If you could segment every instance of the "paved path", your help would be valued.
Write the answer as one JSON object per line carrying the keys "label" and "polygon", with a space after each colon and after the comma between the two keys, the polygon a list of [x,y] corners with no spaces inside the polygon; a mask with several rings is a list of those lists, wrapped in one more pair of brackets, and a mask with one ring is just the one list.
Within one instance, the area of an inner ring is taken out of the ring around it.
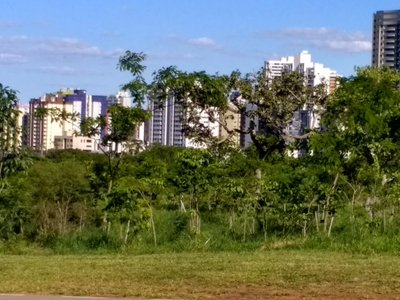
{"label": "paved path", "polygon": [[[96,297],[74,296],[47,296],[35,295],[15,294],[0,294],[0,300],[145,300],[142,298],[118,298],[100,297]],[[162,299],[146,299],[149,300],[164,300]]]}

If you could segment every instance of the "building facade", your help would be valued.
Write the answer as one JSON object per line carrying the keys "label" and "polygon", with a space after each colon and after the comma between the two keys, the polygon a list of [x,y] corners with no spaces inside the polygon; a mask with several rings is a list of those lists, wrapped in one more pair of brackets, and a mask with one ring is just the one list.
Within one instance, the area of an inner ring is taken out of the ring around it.
{"label": "building facade", "polygon": [[83,136],[78,136],[73,134],[69,132],[64,132],[64,135],[60,136],[55,136],[54,141],[54,149],[60,150],[63,149],[78,149],[82,151],[89,152],[97,152],[98,148],[98,140],[91,138]]}
{"label": "building facade", "polygon": [[[288,70],[300,73],[304,76],[305,81],[305,85],[312,87],[322,84],[325,86],[327,94],[332,93],[337,87],[339,76],[336,71],[324,66],[323,64],[314,62],[312,61],[311,54],[307,51],[303,51],[298,54],[299,55],[282,58],[281,61],[266,61],[266,67],[267,77],[272,79],[276,76],[280,76],[284,70]],[[318,113],[318,108],[314,108],[311,110],[305,107],[295,113],[292,121],[289,125],[288,131],[294,135],[302,134],[305,129],[312,129],[320,127],[320,117]],[[282,61],[285,65],[285,68],[282,68],[280,74],[276,72],[274,73],[271,72],[271,66]]]}
{"label": "building facade", "polygon": [[[324,66],[323,64],[313,62],[310,53],[306,51],[303,51],[296,55],[284,57],[278,60],[269,60],[265,62],[266,80],[269,82],[282,75],[283,72],[298,72],[304,76],[304,84],[311,87],[321,84],[325,85],[326,91],[328,94],[333,92],[338,85],[340,76],[333,70]],[[310,109],[303,107],[303,108],[295,112],[292,120],[287,129],[290,134],[295,135],[299,135],[303,134],[305,129],[309,129],[318,128],[320,125],[320,117],[318,113],[318,108]],[[262,125],[256,116],[251,121],[248,117],[244,117],[242,121],[243,128],[249,128],[251,122],[252,122],[257,130],[262,131]],[[252,144],[251,138],[248,134],[241,137],[241,147],[247,147]],[[247,104],[246,109],[247,114],[251,114],[251,112],[257,110],[257,106],[254,104]]]}
{"label": "building facade", "polygon": [[303,51],[298,54],[294,56],[283,57],[279,60],[269,60],[265,62],[265,69],[267,74],[267,80],[272,80],[276,77],[280,77],[283,71],[290,72],[294,71],[304,75],[305,80],[305,84],[309,86],[315,86],[321,84],[327,85],[326,86],[327,93],[331,93],[336,87],[335,83],[339,76],[336,71],[324,66],[323,64],[314,62],[312,60],[311,54],[307,51]]}
{"label": "building facade", "polygon": [[373,29],[372,52],[372,66],[377,67],[387,67],[400,70],[400,10],[394,10],[390,11],[377,11],[373,16]]}
{"label": "building facade", "polygon": [[29,122],[28,145],[31,148],[37,151],[45,151],[56,148],[54,142],[56,136],[60,136],[65,132],[73,130],[73,123],[61,120],[56,121],[51,114],[45,114],[44,111],[53,109],[61,111],[65,110],[68,114],[73,112],[73,106],[65,102],[63,96],[59,94],[47,94],[39,98],[31,99],[29,103]]}
{"label": "building facade", "polygon": [[[241,143],[241,135],[239,132],[235,132],[235,130],[243,128],[241,123],[242,117],[240,111],[238,111],[237,107],[230,102],[228,102],[228,109],[224,114],[220,116],[222,122],[227,127],[221,126],[219,128],[219,136],[221,140],[225,140],[225,139],[229,138],[233,146],[240,147]],[[234,131],[233,134],[228,133],[228,131]]]}
{"label": "building facade", "polygon": [[[108,101],[107,96],[92,96],[87,94],[86,90],[71,90],[62,90],[53,94],[47,94],[39,98],[31,99],[29,106],[27,133],[27,143],[28,147],[41,152],[53,149],[79,149],[85,151],[91,151],[95,152],[99,150],[99,144],[100,136],[88,138],[79,135],[81,122],[86,118],[90,117],[95,118],[101,115],[107,115]],[[76,114],[75,120],[57,120],[50,114],[46,114],[40,113],[52,109]]]}
{"label": "building facade", "polygon": [[[187,115],[181,105],[176,101],[174,97],[170,97],[165,101],[161,102],[153,101],[150,108],[152,115],[150,122],[145,128],[148,128],[148,134],[149,144],[157,144],[166,146],[170,146],[194,148],[205,148],[204,144],[195,142],[194,140],[186,136],[184,132],[184,125],[187,120]],[[212,136],[219,137],[220,131],[220,127],[218,122],[211,122],[206,112],[198,114],[199,121],[204,127],[209,129]]]}
{"label": "building facade", "polygon": [[184,115],[183,110],[180,104],[176,102],[174,97],[170,97],[167,101],[161,102],[157,102],[155,101],[151,103],[151,107],[152,117],[150,121],[149,128],[149,139],[150,144],[157,144],[161,145],[170,146],[185,147],[185,137],[183,131],[183,119]]}

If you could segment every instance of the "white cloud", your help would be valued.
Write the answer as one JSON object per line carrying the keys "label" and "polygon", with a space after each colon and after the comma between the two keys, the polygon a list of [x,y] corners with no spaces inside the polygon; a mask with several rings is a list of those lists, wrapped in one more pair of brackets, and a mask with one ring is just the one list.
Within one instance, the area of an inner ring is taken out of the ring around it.
{"label": "white cloud", "polygon": [[10,53],[0,53],[0,64],[21,64],[27,62],[27,60],[24,56],[16,54]]}
{"label": "white cloud", "polygon": [[18,55],[24,54],[24,55],[32,57],[47,57],[50,55],[68,57],[75,57],[79,56],[84,57],[91,57],[114,58],[123,52],[119,49],[105,50],[93,45],[88,44],[81,40],[74,38],[48,38],[46,39],[32,38],[25,36],[11,36],[9,37],[0,37],[0,51],[11,53]]}
{"label": "white cloud", "polygon": [[116,52],[121,53],[121,50],[117,49],[111,50],[110,51],[101,49],[96,46],[90,45],[78,39],[72,38],[52,38],[54,39],[39,40],[36,44],[32,46],[32,50],[38,53],[67,56],[74,56],[95,57],[99,57],[114,58]]}
{"label": "white cloud", "polygon": [[[190,46],[195,50],[202,50],[202,51],[206,49],[217,53],[221,53],[225,51],[224,47],[213,39],[209,37],[204,36],[202,37],[191,37],[193,38],[186,37],[182,37],[175,34],[171,34],[164,37],[164,39],[169,43],[174,46],[174,49],[176,49],[176,45],[184,46],[185,47],[189,45]],[[190,56],[186,58],[193,58]]]}
{"label": "white cloud", "polygon": [[28,37],[23,35],[20,35],[18,36],[4,37],[0,36],[0,48],[2,49],[6,48],[5,49],[11,48],[9,49],[14,49],[18,50],[19,47],[26,47],[24,46],[28,43],[29,45],[29,39]]}
{"label": "white cloud", "polygon": [[257,35],[267,38],[279,39],[287,43],[302,46],[311,46],[325,49],[335,51],[349,53],[367,52],[371,50],[372,45],[369,37],[359,32],[343,32],[322,27],[320,28],[290,28],[281,30],[264,32]]}
{"label": "white cloud", "polygon": [[208,47],[214,48],[218,46],[218,45],[213,39],[206,37],[200,37],[198,38],[192,38],[188,40],[188,43],[195,46]]}
{"label": "white cloud", "polygon": [[74,55],[91,56],[100,56],[104,53],[96,46],[91,46],[76,39],[70,38],[58,38],[56,39],[44,40],[40,41],[32,47],[34,50],[50,54],[61,55],[69,55],[76,56]]}
{"label": "white cloud", "polygon": [[199,57],[194,55],[190,53],[173,53],[175,54],[167,53],[151,53],[148,56],[150,61],[151,60],[188,60],[199,59]]}
{"label": "white cloud", "polygon": [[42,66],[44,67],[40,67],[36,70],[42,73],[52,74],[61,75],[74,75],[78,74],[78,70],[72,68],[67,66],[62,67],[52,66]]}

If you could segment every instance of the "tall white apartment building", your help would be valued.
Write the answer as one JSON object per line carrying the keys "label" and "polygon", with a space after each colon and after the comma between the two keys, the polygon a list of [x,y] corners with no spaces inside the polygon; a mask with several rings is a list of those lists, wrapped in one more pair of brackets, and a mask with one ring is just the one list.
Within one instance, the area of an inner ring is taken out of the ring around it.
{"label": "tall white apartment building", "polygon": [[282,72],[286,71],[289,72],[293,71],[294,65],[294,60],[295,60],[294,56],[290,56],[286,57],[282,57],[280,60],[270,60],[265,62],[265,67],[267,74],[267,78],[270,79],[281,76]]}
{"label": "tall white apartment building", "polygon": [[45,151],[55,148],[55,137],[60,136],[69,131],[73,132],[73,124],[69,122],[54,119],[50,114],[43,114],[44,110],[48,110],[55,109],[61,111],[65,110],[68,114],[73,112],[73,106],[70,104],[66,104],[62,96],[55,94],[48,94],[39,98],[31,99],[29,106],[29,123],[28,146],[37,151]]}
{"label": "tall white apartment building", "polygon": [[24,147],[28,146],[29,128],[29,104],[23,104],[18,107],[20,113],[18,117],[18,122],[19,130],[18,134],[19,136],[19,141],[20,145]]}
{"label": "tall white apartment building", "polygon": [[324,66],[323,64],[314,62],[312,61],[311,54],[307,51],[302,51],[297,55],[293,56],[283,57],[279,60],[269,60],[265,62],[265,69],[267,73],[267,79],[272,80],[273,78],[281,76],[282,72],[286,71],[290,72],[294,71],[304,75],[306,82],[304,83],[310,86],[315,86],[319,84],[325,84],[328,93],[332,92],[334,87],[331,83],[331,81],[336,81],[339,76],[336,71]]}
{"label": "tall white apartment building", "polygon": [[[31,99],[27,115],[27,123],[24,127],[27,133],[25,145],[35,150],[44,152],[51,149],[76,149],[93,152],[98,152],[105,148],[101,144],[102,137],[108,133],[108,128],[104,129],[99,135],[88,137],[80,135],[80,123],[86,118],[96,118],[99,116],[106,116],[108,122],[112,122],[108,115],[108,109],[111,104],[118,104],[127,107],[132,107],[132,98],[128,92],[120,91],[115,95],[111,96],[94,95],[90,95],[84,90],[61,89],[58,93],[46,94],[39,98]],[[37,113],[42,109],[47,110],[56,109],[76,114],[75,119],[66,121],[53,119],[51,114],[41,116]],[[139,144],[146,145],[148,140],[147,131],[145,128],[149,124],[141,124],[137,130],[135,138]],[[124,146],[118,151],[123,151]]]}
{"label": "tall white apartment building", "polygon": [[116,95],[117,103],[125,107],[131,107],[132,105],[132,98],[129,92],[127,91],[118,91]]}
{"label": "tall white apartment building", "polygon": [[124,91],[120,90],[122,91],[118,91],[116,95],[112,95],[108,97],[108,104],[110,105],[117,104],[121,105],[125,107],[131,107],[132,105],[132,98],[129,92],[128,91]]}
{"label": "tall white apartment building", "polygon": [[[81,121],[88,117],[96,118],[97,116],[106,114],[108,105],[106,96],[92,96],[87,94],[85,90],[69,90],[65,89],[53,94],[46,94],[39,98],[32,99],[29,103],[29,115],[27,141],[27,146],[35,150],[43,152],[52,149],[76,149],[93,152],[99,150],[99,141],[100,137],[85,137],[79,135]],[[76,115],[75,120],[68,120],[56,119],[51,113],[43,114],[39,112],[50,111],[54,109]]]}
{"label": "tall white apartment building", "polygon": [[[304,84],[311,87],[321,84],[325,85],[327,93],[332,93],[337,86],[338,78],[340,77],[337,72],[327,67],[320,63],[313,62],[310,53],[307,51],[303,51],[296,55],[284,57],[278,60],[269,60],[265,62],[265,68],[267,80],[270,81],[282,75],[283,72],[298,72],[304,75],[305,80]],[[295,113],[292,121],[287,130],[292,134],[297,135],[303,133],[304,129],[309,129],[318,128],[320,125],[320,117],[317,108],[310,111],[305,107]],[[241,143],[243,147],[247,147],[252,143],[251,138],[246,134]],[[247,111],[251,111],[256,110],[255,105],[247,105]],[[247,129],[250,122],[246,117],[244,123]],[[259,123],[258,120],[253,120],[255,124],[259,127]]]}
{"label": "tall white apartment building", "polygon": [[[186,114],[181,105],[176,101],[174,97],[170,97],[168,100],[161,103],[153,102],[151,106],[152,117],[149,123],[149,144],[158,144],[168,146],[172,146],[194,148],[205,148],[204,144],[195,143],[193,139],[187,137],[183,131]],[[203,112],[203,113],[199,115],[199,121],[204,127],[209,128],[213,136],[218,137],[220,129],[219,123],[210,121],[207,114]]]}

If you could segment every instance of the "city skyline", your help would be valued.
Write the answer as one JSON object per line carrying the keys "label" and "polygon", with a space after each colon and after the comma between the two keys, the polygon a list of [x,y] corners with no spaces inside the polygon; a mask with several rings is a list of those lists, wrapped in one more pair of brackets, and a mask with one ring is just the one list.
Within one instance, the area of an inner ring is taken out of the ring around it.
{"label": "city skyline", "polygon": [[398,1],[391,0],[380,3],[370,0],[338,1],[327,4],[317,0],[248,1],[207,0],[198,2],[172,0],[160,1],[150,0],[130,1],[126,0],[106,1],[63,1],[57,0],[19,1],[3,0],[0,5],[0,82],[18,91],[21,102],[26,103],[31,99],[62,88],[85,89],[92,94],[110,95],[116,93],[122,84],[128,81],[130,76],[117,70],[118,57],[126,50],[147,53],[145,78],[150,81],[152,72],[172,64],[185,71],[205,71],[209,73],[227,74],[236,69],[244,73],[258,71],[266,60],[275,59],[308,50],[312,55],[314,61],[319,62],[345,76],[352,75],[355,67],[371,65],[372,18],[375,11],[400,9]]}

